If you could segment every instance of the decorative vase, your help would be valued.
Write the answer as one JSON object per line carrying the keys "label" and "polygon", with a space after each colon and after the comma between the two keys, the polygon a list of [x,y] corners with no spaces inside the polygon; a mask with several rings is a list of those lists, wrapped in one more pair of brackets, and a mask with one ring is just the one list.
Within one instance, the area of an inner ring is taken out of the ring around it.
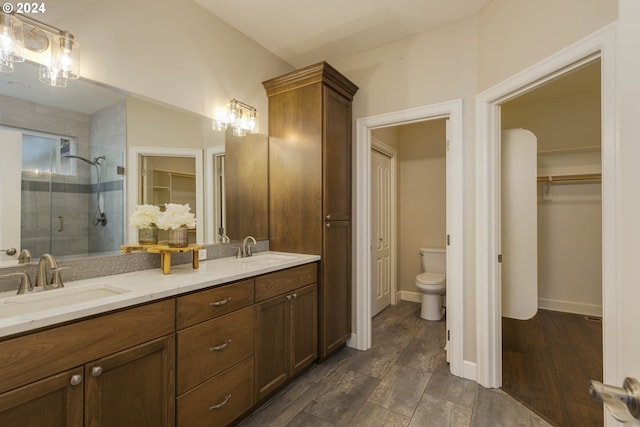
{"label": "decorative vase", "polygon": [[168,246],[177,248],[184,247],[188,246],[188,227],[184,225],[176,229],[168,229]]}
{"label": "decorative vase", "polygon": [[149,226],[151,227],[146,228],[142,228],[138,229],[138,241],[140,245],[149,245],[158,243],[158,227],[154,225]]}

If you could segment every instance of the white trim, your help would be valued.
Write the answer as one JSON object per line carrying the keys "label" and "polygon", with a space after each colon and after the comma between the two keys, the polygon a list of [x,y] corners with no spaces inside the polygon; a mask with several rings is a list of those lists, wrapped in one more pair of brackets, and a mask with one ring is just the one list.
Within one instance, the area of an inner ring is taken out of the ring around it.
{"label": "white trim", "polygon": [[205,238],[205,242],[212,243],[217,242],[216,235],[216,228],[214,225],[215,211],[215,194],[217,187],[214,176],[215,168],[213,162],[216,155],[225,153],[225,145],[220,145],[206,148],[204,158],[204,171],[205,181],[208,185],[204,188],[204,192]]}
{"label": "white trim", "polygon": [[393,305],[397,304],[397,293],[398,288],[397,281],[397,268],[398,246],[397,232],[398,226],[397,214],[398,186],[398,177],[397,154],[396,150],[377,139],[372,137],[371,140],[371,148],[389,157],[391,165],[391,193],[390,202],[392,207],[390,217],[390,242],[392,250],[391,253],[391,283],[390,287],[391,299],[390,303]]}
{"label": "white trim", "polygon": [[[124,219],[128,230],[127,241],[131,244],[137,244],[137,232],[135,228],[128,226],[128,221],[138,204],[139,172],[139,156],[193,157],[195,160],[196,192],[196,206],[195,213],[198,224],[204,224],[203,218],[204,206],[202,194],[203,194],[203,154],[201,149],[157,147],[134,146],[128,147],[127,188],[128,196],[127,217]],[[196,239],[197,243],[203,243],[204,231],[204,226],[197,226],[196,231]]]}
{"label": "white trim", "polygon": [[465,361],[464,362],[463,373],[464,371],[463,377],[470,380],[476,381],[477,379],[477,366],[475,362]]}
{"label": "white trim", "polygon": [[602,315],[602,306],[595,304],[589,304],[570,301],[550,299],[538,298],[538,308],[548,310],[583,315],[601,317]]}
{"label": "white trim", "polygon": [[604,351],[604,382],[617,383],[618,358],[620,341],[617,336],[616,297],[619,292],[618,276],[620,268],[617,264],[619,233],[618,218],[619,214],[618,143],[616,139],[615,85],[615,27],[610,25],[539,63],[478,95],[476,105],[477,132],[476,195],[476,256],[477,366],[478,382],[485,387],[500,387],[502,374],[500,296],[499,268],[497,262],[500,226],[499,219],[499,108],[500,104],[599,57],[601,61],[602,77],[602,172],[603,216],[602,220],[603,260],[603,329]]}
{"label": "white trim", "polygon": [[451,185],[447,192],[448,205],[447,210],[447,234],[451,235],[451,244],[447,252],[448,265],[447,270],[447,300],[449,329],[452,337],[448,347],[448,353],[451,357],[450,369],[453,374],[463,376],[464,311],[463,307],[463,245],[464,241],[462,216],[463,210],[463,140],[462,99],[450,101],[406,110],[361,118],[356,120],[355,156],[354,179],[355,187],[354,210],[353,293],[355,319],[352,338],[347,345],[362,350],[371,348],[371,292],[369,284],[371,271],[370,248],[370,167],[371,129],[409,123],[448,117],[451,124],[450,149],[447,155],[452,157],[451,167],[447,169],[447,183]]}
{"label": "white trim", "polygon": [[400,300],[405,301],[409,301],[414,302],[421,303],[422,299],[422,293],[419,292],[402,290],[398,292],[400,297]]}

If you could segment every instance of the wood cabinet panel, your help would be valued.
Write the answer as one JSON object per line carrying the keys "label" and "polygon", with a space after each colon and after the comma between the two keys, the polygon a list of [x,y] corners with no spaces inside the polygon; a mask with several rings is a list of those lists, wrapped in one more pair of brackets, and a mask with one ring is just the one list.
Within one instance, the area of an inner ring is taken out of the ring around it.
{"label": "wood cabinet panel", "polygon": [[174,381],[175,353],[175,338],[171,335],[98,360],[85,365],[85,397],[86,401],[85,420],[85,427],[169,427],[175,425],[175,385]]}
{"label": "wood cabinet panel", "polygon": [[239,282],[195,293],[177,298],[176,315],[177,328],[180,329],[229,313],[236,310],[253,304],[254,300],[254,280],[250,279]]}
{"label": "wood cabinet panel", "polygon": [[255,341],[256,385],[255,391],[257,402],[267,396],[287,380],[289,374],[290,356],[290,324],[289,320],[290,316],[289,301],[284,294],[282,295],[255,305],[256,331]]}
{"label": "wood cabinet panel", "polygon": [[254,319],[253,307],[247,307],[226,315],[177,332],[177,352],[178,368],[177,391],[179,395],[236,363],[251,356],[254,352]]}
{"label": "wood cabinet panel", "polygon": [[[5,393],[0,395],[0,426],[12,427],[25,426],[52,427],[81,427],[83,423],[83,386],[82,379],[83,371],[81,367],[72,369]],[[79,378],[80,383],[71,384],[71,377]]]}
{"label": "wood cabinet panel", "polygon": [[323,149],[323,219],[333,221],[351,219],[351,154],[351,102],[330,88],[325,87],[323,91],[325,126]]}
{"label": "wood cabinet panel", "polygon": [[223,426],[227,425],[239,416],[247,411],[253,406],[254,366],[254,361],[252,357],[191,390],[178,398],[177,405],[177,423],[179,427],[198,426]]}
{"label": "wood cabinet panel", "polygon": [[351,335],[351,230],[351,224],[347,221],[335,221],[329,223],[324,229],[324,244],[323,259],[321,263],[320,298],[320,321],[323,326],[320,331],[320,356],[325,357],[338,348],[342,346]]}
{"label": "wood cabinet panel", "polygon": [[294,375],[301,371],[316,360],[318,353],[318,344],[317,285],[313,284],[297,290],[293,293],[294,297],[291,301],[291,317],[290,321],[291,329],[291,354],[290,358],[291,362],[291,374]]}
{"label": "wood cabinet panel", "polygon": [[173,333],[175,328],[175,299],[171,299],[66,325],[0,342],[0,393],[27,383],[32,382],[85,363],[89,360],[96,359],[152,339]]}
{"label": "wood cabinet panel", "polygon": [[317,282],[318,278],[317,267],[317,263],[312,263],[260,276],[256,278],[255,289],[255,298],[256,302],[262,301],[275,296],[291,292],[296,289],[309,284]]}

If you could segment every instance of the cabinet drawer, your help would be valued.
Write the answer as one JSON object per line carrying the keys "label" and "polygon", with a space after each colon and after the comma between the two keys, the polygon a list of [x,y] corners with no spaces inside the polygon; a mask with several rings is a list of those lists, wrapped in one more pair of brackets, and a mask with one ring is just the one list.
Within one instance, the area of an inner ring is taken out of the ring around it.
{"label": "cabinet drawer", "polygon": [[210,378],[238,362],[252,355],[254,351],[254,328],[253,307],[247,307],[226,315],[177,332],[177,358],[178,362],[177,379],[177,393],[181,394],[198,384]]}
{"label": "cabinet drawer", "polygon": [[255,298],[256,302],[262,301],[275,296],[290,292],[298,288],[317,282],[317,263],[312,263],[264,275],[256,278],[255,287]]}
{"label": "cabinet drawer", "polygon": [[254,280],[251,279],[199,292],[181,297],[177,298],[177,311],[176,320],[178,329],[194,325],[201,322],[226,314],[249,305],[253,304],[254,294]]}
{"label": "cabinet drawer", "polygon": [[253,404],[253,382],[254,375],[253,356],[225,372],[197,387],[177,399],[177,426],[225,426],[251,408]]}

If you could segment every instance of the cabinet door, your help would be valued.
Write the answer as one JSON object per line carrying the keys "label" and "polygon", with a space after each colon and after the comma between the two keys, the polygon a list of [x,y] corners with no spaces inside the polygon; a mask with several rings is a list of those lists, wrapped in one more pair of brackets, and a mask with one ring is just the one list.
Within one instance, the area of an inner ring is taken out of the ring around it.
{"label": "cabinet door", "polygon": [[266,396],[287,380],[289,373],[290,329],[289,324],[290,310],[289,301],[284,294],[255,305],[256,332],[255,347],[255,355],[256,403]]}
{"label": "cabinet door", "polygon": [[348,221],[325,222],[324,233],[324,247],[321,264],[320,300],[320,356],[325,357],[336,349],[342,346],[351,335],[351,227]]}
{"label": "cabinet door", "polygon": [[323,167],[323,219],[332,221],[345,220],[351,220],[351,134],[352,130],[351,113],[351,103],[337,92],[325,86],[324,91],[324,116]]}
{"label": "cabinet door", "polygon": [[0,394],[0,426],[13,427],[29,426],[48,427],[82,427],[83,405],[83,392],[82,379],[83,371],[80,367],[41,380],[8,392]]}
{"label": "cabinet door", "polygon": [[175,357],[175,336],[168,336],[101,359],[85,365],[85,396],[86,400],[85,419],[85,427],[138,427],[175,426]]}
{"label": "cabinet door", "polygon": [[291,373],[295,374],[309,365],[317,358],[317,285],[313,284],[297,290],[292,293],[291,306]]}

